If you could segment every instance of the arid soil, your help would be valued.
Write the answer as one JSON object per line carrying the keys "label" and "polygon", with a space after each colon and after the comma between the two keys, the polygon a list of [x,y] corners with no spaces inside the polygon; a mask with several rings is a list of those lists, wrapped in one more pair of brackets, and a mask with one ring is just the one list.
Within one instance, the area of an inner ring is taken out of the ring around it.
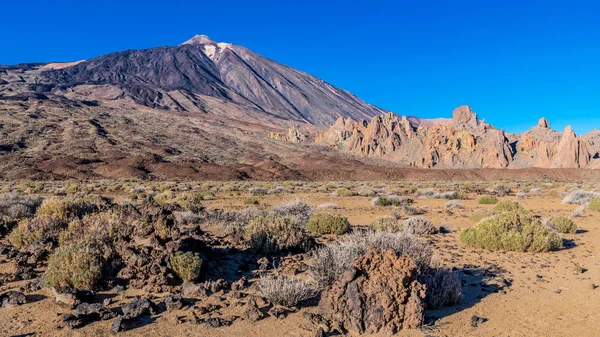
{"label": "arid soil", "polygon": [[[495,252],[467,247],[459,241],[460,231],[475,225],[469,218],[475,211],[494,206],[477,204],[480,195],[486,193],[470,190],[467,200],[458,200],[465,208],[446,209],[447,200],[414,197],[415,207],[426,207],[426,213],[421,215],[437,226],[444,225],[449,231],[428,236],[424,239],[434,248],[434,259],[457,272],[462,284],[463,301],[459,304],[425,312],[425,324],[421,330],[400,331],[400,336],[600,336],[600,261],[600,212],[587,210],[580,216],[573,218],[579,227],[575,234],[561,234],[565,247],[559,251],[541,253]],[[316,303],[304,305],[283,319],[268,316],[254,323],[241,319],[235,320],[232,325],[210,328],[194,322],[199,309],[215,303],[221,316],[242,316],[246,307],[247,298],[236,298],[229,293],[218,292],[207,297],[195,298],[193,302],[182,309],[167,312],[159,308],[159,314],[148,316],[135,329],[119,332],[121,336],[281,336],[314,336],[318,326],[307,318],[307,313],[317,312]],[[313,206],[317,213],[341,214],[347,217],[353,228],[365,227],[376,218],[392,214],[395,207],[373,206],[370,196],[337,197],[332,189],[316,184],[304,190],[297,188],[290,193],[256,196],[249,194],[246,189],[238,193],[224,190],[223,183],[214,183],[212,189],[217,189],[214,200],[203,200],[203,204],[208,210],[221,209],[239,211],[248,207],[247,200],[251,198],[258,200],[260,209],[268,209],[272,206],[299,199]],[[27,304],[0,308],[0,336],[110,336],[111,320],[93,322],[78,329],[68,330],[59,315],[73,311],[57,305],[47,288],[27,294]],[[568,189],[576,188],[575,184],[539,183],[524,184],[521,189],[540,187],[540,191],[530,192],[523,198],[516,199],[514,192],[500,199],[516,201],[542,218],[559,215],[570,217],[578,205],[563,204],[561,200]],[[151,296],[157,304],[167,293],[147,293],[141,290],[129,288],[123,292],[101,291],[95,295],[98,300],[112,298],[111,308],[131,300],[132,296]],[[299,260],[310,264],[308,254],[284,257],[283,268],[294,266]],[[219,226],[204,224],[201,229],[215,237],[225,236]],[[14,264],[0,256],[0,273],[14,272]],[[0,293],[22,287],[27,281],[1,284]],[[373,182],[365,184],[376,188],[390,189],[398,184],[393,182]],[[325,243],[337,240],[335,236],[321,236],[317,241]],[[117,192],[112,195],[119,200],[129,199],[130,195]],[[328,203],[337,205],[336,209],[317,208]],[[416,186],[435,186],[430,183],[415,183]],[[373,336],[388,336],[385,332]],[[259,308],[264,304],[259,300]]]}

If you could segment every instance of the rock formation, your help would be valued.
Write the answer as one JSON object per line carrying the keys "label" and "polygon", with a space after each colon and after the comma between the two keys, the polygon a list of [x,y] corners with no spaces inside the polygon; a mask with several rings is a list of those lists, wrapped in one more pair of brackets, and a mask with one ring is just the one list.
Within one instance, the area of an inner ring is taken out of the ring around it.
{"label": "rock formation", "polygon": [[366,254],[355,260],[350,270],[346,271],[343,277],[329,288],[323,295],[319,304],[319,309],[325,317],[353,332],[370,334],[379,332],[396,333],[403,329],[419,328],[422,324],[424,312],[425,286],[416,280],[417,266],[413,259],[405,255],[401,256],[392,250],[380,251],[376,248],[371,248]]}

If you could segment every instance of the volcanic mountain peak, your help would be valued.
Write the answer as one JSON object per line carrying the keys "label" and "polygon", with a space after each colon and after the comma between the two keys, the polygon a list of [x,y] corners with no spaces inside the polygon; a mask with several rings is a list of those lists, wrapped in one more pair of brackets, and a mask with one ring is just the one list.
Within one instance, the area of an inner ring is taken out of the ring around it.
{"label": "volcanic mountain peak", "polygon": [[188,40],[183,43],[183,45],[188,44],[216,44],[215,42],[206,35],[195,35],[195,36]]}

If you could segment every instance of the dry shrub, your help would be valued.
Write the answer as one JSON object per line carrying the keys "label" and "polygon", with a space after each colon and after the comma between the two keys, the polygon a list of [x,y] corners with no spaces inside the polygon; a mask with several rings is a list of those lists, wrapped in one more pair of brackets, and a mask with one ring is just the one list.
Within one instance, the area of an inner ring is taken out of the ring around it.
{"label": "dry shrub", "polygon": [[391,233],[401,231],[403,227],[399,223],[397,218],[392,216],[384,216],[376,219],[369,224],[370,228],[376,231],[385,231]]}
{"label": "dry shrub", "polygon": [[554,231],[561,233],[566,233],[575,234],[577,230],[577,226],[574,221],[566,217],[562,216],[552,217],[546,219],[543,223],[545,226]]}
{"label": "dry shrub", "polygon": [[456,200],[451,200],[447,202],[446,202],[444,206],[447,209],[464,209],[464,206],[461,204]]}
{"label": "dry shrub", "polygon": [[317,206],[318,209],[337,209],[339,208],[337,204],[329,203],[325,203]]}
{"label": "dry shrub", "polygon": [[0,195],[0,219],[4,216],[14,219],[20,219],[32,216],[35,212],[42,202],[42,198],[37,196],[33,196],[17,194],[6,193]]}
{"label": "dry shrub", "polygon": [[515,212],[523,209],[521,205],[518,203],[506,200],[505,200],[498,202],[493,208],[493,210],[500,212],[511,211]]}
{"label": "dry shrub", "polygon": [[203,261],[198,254],[191,252],[181,253],[183,252],[178,252],[169,259],[170,268],[185,282],[189,282],[194,281],[198,279],[200,275]]}
{"label": "dry shrub", "polygon": [[271,208],[270,214],[276,217],[290,217],[296,219],[297,224],[301,226],[307,223],[308,219],[312,216],[313,212],[312,207],[305,202],[298,199],[285,203]]}
{"label": "dry shrub", "polygon": [[53,197],[51,198],[45,199],[37,210],[36,216],[47,219],[51,219],[59,221],[66,222],[76,217],[80,217],[97,209],[96,206],[81,199],[73,198],[67,198]]}
{"label": "dry shrub", "polygon": [[428,309],[436,309],[444,306],[457,304],[461,302],[463,298],[460,279],[458,278],[457,274],[448,269],[442,268],[430,268],[418,279],[426,285],[426,297],[425,299]]}
{"label": "dry shrub", "polygon": [[41,245],[47,241],[57,239],[59,234],[65,227],[65,223],[52,218],[35,217],[35,218],[22,220],[13,230],[9,236],[9,241],[11,244],[19,249],[23,249],[35,244]]}
{"label": "dry shrub", "polygon": [[409,205],[413,203],[413,200],[409,198],[395,195],[388,195],[384,197],[380,196],[373,199],[372,200],[372,204],[376,206],[400,206]]}
{"label": "dry shrub", "polygon": [[371,232],[353,233],[341,237],[339,242],[314,250],[312,257],[312,263],[309,269],[310,276],[323,288],[330,285],[343,276],[344,271],[350,267],[355,259],[367,252],[370,247],[376,247],[382,250],[391,249],[400,254],[406,254],[413,258],[418,266],[419,270],[424,271],[430,266],[432,259],[432,250],[428,245],[420,241],[414,236],[404,233]]}
{"label": "dry shrub", "polygon": [[45,282],[47,287],[64,287],[79,290],[94,290],[100,284],[102,277],[102,260],[99,252],[92,246],[84,242],[71,245],[60,247],[50,256],[47,271],[45,277]]}
{"label": "dry shrub", "polygon": [[412,217],[402,222],[402,230],[408,234],[417,235],[428,235],[437,233],[437,229],[429,220],[419,217]]}
{"label": "dry shrub", "polygon": [[296,218],[286,217],[279,217],[271,215],[267,216],[253,218],[245,228],[244,238],[250,245],[254,249],[260,252],[267,253],[275,253],[283,251],[301,252],[310,249],[313,242],[312,238],[307,235],[303,226],[299,226]]}
{"label": "dry shrub", "polygon": [[460,236],[461,241],[467,245],[492,250],[516,251],[531,252],[545,252],[560,249],[562,246],[562,241],[558,234],[550,230],[529,212],[520,208],[518,211],[506,211],[486,218],[482,220],[476,225],[463,231]]}
{"label": "dry shrub", "polygon": [[339,235],[347,233],[350,227],[348,220],[345,216],[334,214],[315,214],[310,217],[307,223],[306,227],[309,232],[323,235],[324,234],[332,234]]}
{"label": "dry shrub", "polygon": [[493,215],[497,213],[491,209],[485,208],[484,209],[480,209],[473,212],[469,218],[473,223],[477,223],[481,221],[483,219]]}
{"label": "dry shrub", "polygon": [[571,204],[586,205],[590,203],[593,199],[600,197],[600,193],[588,191],[584,191],[578,190],[576,191],[575,191],[563,198],[562,202],[565,204]]}
{"label": "dry shrub", "polygon": [[259,290],[263,297],[273,304],[288,307],[292,307],[296,306],[303,301],[315,297],[318,293],[316,287],[309,283],[301,279],[279,275],[273,278],[262,278],[258,283]]}

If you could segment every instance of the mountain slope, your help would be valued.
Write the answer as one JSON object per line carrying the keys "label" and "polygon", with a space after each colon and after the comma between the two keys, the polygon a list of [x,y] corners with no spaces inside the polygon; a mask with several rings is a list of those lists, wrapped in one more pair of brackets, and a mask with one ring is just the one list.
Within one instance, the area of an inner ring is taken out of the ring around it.
{"label": "mountain slope", "polygon": [[[204,95],[219,98],[281,118],[324,127],[332,124],[339,116],[356,120],[368,119],[384,111],[366,103],[346,91],[334,87],[315,77],[270,60],[240,46],[215,42],[204,36],[197,36],[176,47],[162,47],[143,50],[133,50],[114,53],[88,60],[66,68],[40,72],[41,83],[64,90],[82,85],[110,85],[118,87],[137,103],[155,108],[189,112],[206,112],[196,95]],[[173,92],[186,96],[191,102],[182,103]]]}

